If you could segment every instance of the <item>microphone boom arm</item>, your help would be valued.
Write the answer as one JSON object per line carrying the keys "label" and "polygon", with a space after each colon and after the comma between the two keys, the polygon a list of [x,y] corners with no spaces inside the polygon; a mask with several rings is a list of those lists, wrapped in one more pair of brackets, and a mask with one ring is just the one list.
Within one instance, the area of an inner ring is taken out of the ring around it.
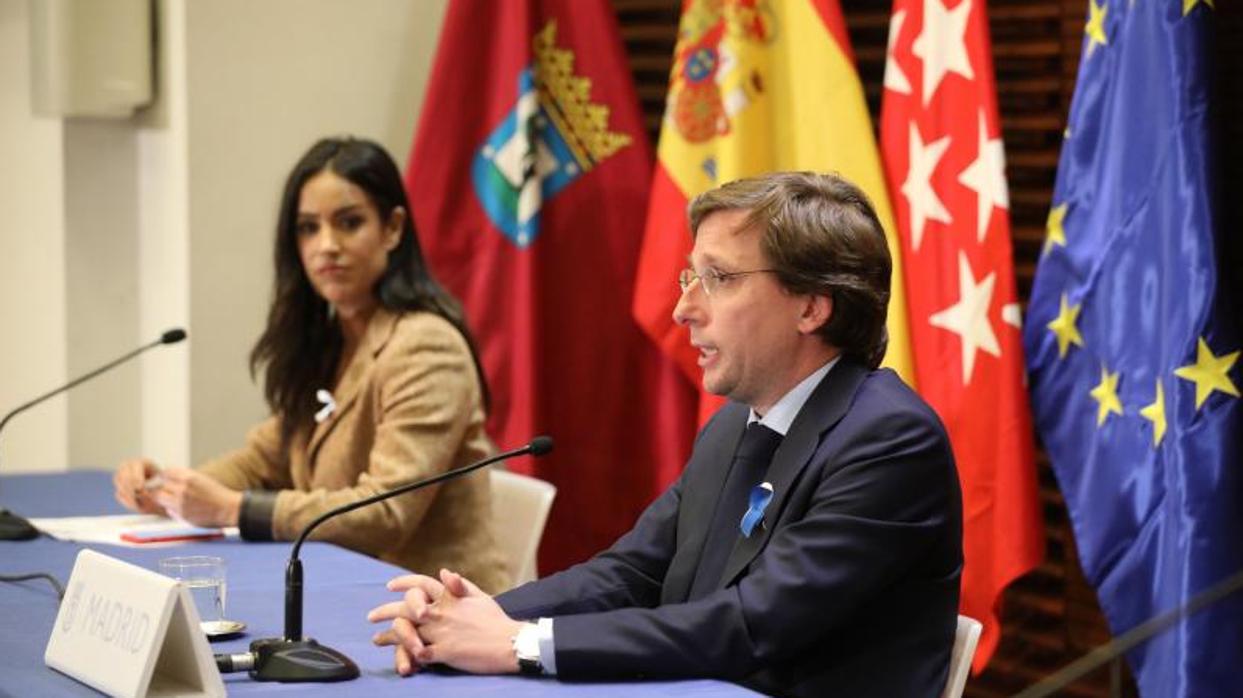
{"label": "microphone boom arm", "polygon": [[[12,418],[54,396],[66,391],[119,365],[160,344],[172,344],[184,340],[187,335],[184,329],[176,328],[164,332],[159,339],[144,345],[53,390],[37,397],[8,412],[0,421],[0,432]],[[37,537],[39,533],[29,522],[17,515],[4,509],[0,509],[0,540],[29,540]]]}
{"label": "microphone boom arm", "polygon": [[88,373],[73,380],[67,384],[35,398],[19,406],[8,413],[0,422],[0,431],[15,416],[53,396],[66,391],[112,368],[129,360],[145,351],[163,343],[163,339],[144,345]]}
{"label": "microphone boom arm", "polygon": [[[533,439],[525,446],[497,454],[464,467],[451,470],[366,497],[334,508],[316,517],[302,530],[292,547],[286,571],[285,624],[284,637],[255,640],[250,648],[253,661],[244,664],[252,678],[259,681],[308,682],[342,681],[355,678],[360,674],[357,666],[345,655],[312,639],[302,637],[303,597],[303,571],[299,553],[302,545],[312,531],[328,519],[380,501],[464,475],[502,460],[526,454],[541,456],[552,450],[552,440],[545,435]],[[241,671],[244,666],[225,656],[227,665]]]}
{"label": "microphone boom arm", "polygon": [[389,490],[336,507],[318,516],[307,525],[296,540],[291,552],[291,558],[297,559],[301,545],[313,530],[328,519],[380,501],[466,474],[470,472],[490,465],[502,460],[530,453],[536,450],[530,443],[522,447],[494,455],[465,467],[454,469]]}
{"label": "microphone boom arm", "polygon": [[1013,698],[1042,698],[1053,695],[1071,683],[1106,664],[1193,614],[1213,604],[1243,588],[1243,569],[1209,586],[1174,609],[1160,613],[1133,627],[1116,638],[1096,648],[1059,670],[1020,692]]}

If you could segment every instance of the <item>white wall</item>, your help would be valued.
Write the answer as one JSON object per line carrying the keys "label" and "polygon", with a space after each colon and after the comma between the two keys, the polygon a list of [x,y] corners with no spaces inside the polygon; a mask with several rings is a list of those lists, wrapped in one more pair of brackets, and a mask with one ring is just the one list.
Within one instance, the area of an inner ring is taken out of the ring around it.
{"label": "white wall", "polygon": [[247,355],[262,326],[270,294],[272,230],[283,177],[302,152],[321,135],[351,133],[379,140],[405,165],[446,0],[370,0],[346,3],[335,0],[157,0],[157,103],[126,119],[35,119],[29,110],[26,0],[0,0],[0,148],[9,166],[0,177],[0,206],[10,213],[0,241],[18,268],[0,276],[0,317],[6,329],[0,347],[0,411],[181,324],[190,332],[189,343],[150,352],[139,363],[76,389],[68,401],[43,405],[20,417],[0,437],[0,470],[56,469],[67,464],[110,468],[120,457],[142,453],[168,463],[194,462],[240,443],[247,427],[265,414],[262,398],[247,371]]}
{"label": "white wall", "polygon": [[[26,0],[0,0],[0,163],[0,210],[4,211],[0,240],[4,263],[0,281],[0,413],[4,413],[66,380],[65,233],[64,229],[62,128],[59,121],[32,117],[29,107],[28,12]],[[14,418],[0,434],[0,471],[60,469],[66,462],[67,405],[63,396]]]}
{"label": "white wall", "polygon": [[[156,102],[136,115],[139,240],[139,336],[144,340],[155,338],[165,330],[188,325],[190,283],[188,200],[191,180],[188,153],[185,3],[181,0],[158,0],[154,5],[156,13]],[[190,462],[190,422],[191,386],[189,378],[189,357],[197,337],[193,332],[189,341],[149,353],[142,360],[140,386],[140,448],[131,448],[127,455],[144,455],[162,463],[181,464]],[[116,461],[105,457],[103,463]]]}
{"label": "white wall", "polygon": [[[69,377],[80,376],[134,348],[139,343],[138,210],[136,143],[134,127],[121,120],[75,119],[64,121],[63,209],[65,213],[64,267],[65,271],[66,364]],[[82,467],[104,467],[137,450],[140,440],[139,362],[129,362],[67,392],[69,432],[62,440],[68,448],[68,463]]]}

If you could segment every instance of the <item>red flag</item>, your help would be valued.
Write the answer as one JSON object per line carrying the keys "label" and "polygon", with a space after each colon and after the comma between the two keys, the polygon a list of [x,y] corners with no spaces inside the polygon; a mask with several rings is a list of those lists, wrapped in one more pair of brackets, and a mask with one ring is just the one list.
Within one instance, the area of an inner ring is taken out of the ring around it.
{"label": "red flag", "polygon": [[961,612],[984,622],[984,632],[973,664],[978,672],[988,662],[1000,638],[996,607],[1004,586],[1039,564],[1043,554],[1043,534],[1036,487],[1031,420],[1024,383],[1020,314],[1013,273],[1003,148],[984,0],[895,0],[890,31],[881,122],[882,149],[899,230],[907,284],[915,368],[919,391],[938,412],[948,428],[963,487],[965,564],[962,580]]}
{"label": "red flag", "polygon": [[448,10],[407,173],[413,216],[432,271],[463,303],[478,340],[493,399],[488,429],[500,447],[515,447],[544,432],[556,439],[552,455],[519,465],[559,487],[541,554],[541,573],[555,571],[601,550],[632,525],[636,515],[658,493],[663,472],[679,470],[691,447],[691,387],[643,336],[628,313],[653,161],[613,12],[605,0],[454,0]]}

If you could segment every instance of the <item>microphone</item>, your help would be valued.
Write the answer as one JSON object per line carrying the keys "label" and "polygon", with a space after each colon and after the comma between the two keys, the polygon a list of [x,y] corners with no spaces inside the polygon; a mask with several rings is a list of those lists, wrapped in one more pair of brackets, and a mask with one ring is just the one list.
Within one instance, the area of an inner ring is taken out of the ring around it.
{"label": "microphone", "polygon": [[[1243,588],[1243,569],[1205,589],[1172,610],[1160,613],[1137,625],[1116,638],[1098,647],[1054,673],[1016,694],[1014,698],[1043,698],[1057,694],[1067,685],[1111,661],[1116,660],[1126,652],[1168,629],[1185,618],[1213,604]],[[1118,680],[1116,672],[1113,679]]]}
{"label": "microphone", "polygon": [[523,447],[500,453],[467,466],[409,483],[332,509],[318,516],[305,527],[293,544],[286,572],[285,621],[284,637],[259,639],[251,643],[249,653],[215,655],[217,666],[222,672],[247,671],[252,679],[260,681],[299,682],[328,682],[350,680],[359,677],[358,667],[341,652],[318,643],[313,639],[302,637],[303,600],[303,575],[301,562],[298,557],[301,546],[311,532],[322,523],[338,515],[447,480],[456,478],[500,461],[527,454],[537,457],[550,453],[554,441],[548,436],[537,436]]}
{"label": "microphone", "polygon": [[[165,331],[157,340],[140,347],[94,370],[73,380],[66,384],[17,407],[0,419],[0,432],[13,417],[42,402],[125,362],[154,347],[165,344],[175,344],[185,339],[188,335],[183,328],[176,328]],[[38,531],[26,520],[4,509],[0,509],[0,540],[28,540],[38,536]]]}

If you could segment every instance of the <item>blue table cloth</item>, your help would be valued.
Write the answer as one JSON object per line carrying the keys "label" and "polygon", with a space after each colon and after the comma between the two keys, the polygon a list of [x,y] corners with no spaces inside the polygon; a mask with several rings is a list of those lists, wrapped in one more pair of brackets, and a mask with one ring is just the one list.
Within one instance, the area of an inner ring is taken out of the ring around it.
{"label": "blue table cloth", "polygon": [[[311,542],[304,545],[300,556],[305,570],[303,634],[344,653],[357,663],[363,675],[357,680],[336,684],[281,684],[253,682],[246,673],[226,674],[223,679],[230,695],[295,693],[300,696],[502,696],[509,698],[536,696],[586,696],[590,698],[652,696],[753,696],[758,694],[730,683],[707,680],[667,682],[569,683],[552,679],[511,676],[473,676],[450,673],[425,672],[403,679],[393,671],[391,650],[373,647],[369,639],[378,628],[364,620],[367,610],[394,597],[382,587],[385,581],[403,572],[400,568],[330,544]],[[159,559],[172,555],[213,555],[223,557],[228,564],[227,617],[247,623],[245,636],[211,644],[214,653],[245,651],[253,639],[283,635],[284,572],[290,549],[289,543],[249,543],[233,540],[184,543],[173,547],[139,548],[91,544],[90,548],[154,571]],[[58,601],[52,586],[42,579],[0,585],[0,696],[98,695],[94,690],[43,665],[43,653],[57,613]],[[125,513],[112,497],[111,473],[94,471],[75,471],[50,475],[16,475],[0,477],[0,505],[26,517],[82,516]],[[32,541],[0,542],[0,575],[47,572],[65,584],[82,545],[43,537]]]}

